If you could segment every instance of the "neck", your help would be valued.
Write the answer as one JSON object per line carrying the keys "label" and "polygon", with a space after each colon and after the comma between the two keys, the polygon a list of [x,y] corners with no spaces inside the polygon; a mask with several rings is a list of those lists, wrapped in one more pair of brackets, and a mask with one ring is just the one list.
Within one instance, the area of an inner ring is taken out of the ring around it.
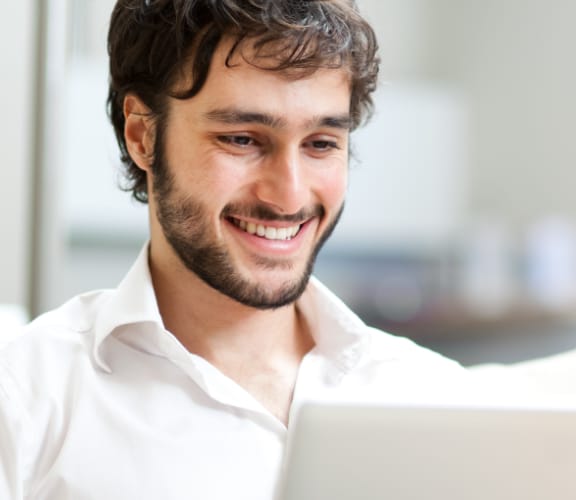
{"label": "neck", "polygon": [[201,356],[250,392],[281,420],[286,422],[297,372],[302,358],[314,345],[305,323],[295,304],[269,310],[260,310],[241,304],[211,288],[190,271],[176,270],[157,264],[151,252],[150,265],[153,283],[159,307],[165,326],[189,351]]}

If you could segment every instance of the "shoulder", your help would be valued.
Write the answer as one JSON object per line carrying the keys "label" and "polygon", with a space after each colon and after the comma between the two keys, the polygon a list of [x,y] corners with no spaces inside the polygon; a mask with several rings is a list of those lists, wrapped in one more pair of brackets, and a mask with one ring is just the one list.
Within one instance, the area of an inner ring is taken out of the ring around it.
{"label": "shoulder", "polygon": [[353,393],[355,399],[374,401],[399,402],[451,401],[459,399],[469,385],[468,371],[457,362],[427,348],[421,346],[407,338],[396,336],[374,328],[366,327],[362,353],[357,364],[347,373],[343,380],[343,388]]}
{"label": "shoulder", "polygon": [[93,330],[99,311],[109,300],[113,292],[112,290],[101,290],[86,293],[76,296],[57,308],[42,314],[26,325],[20,328],[18,333],[12,336],[0,352],[0,359],[22,349],[34,351],[38,348],[48,348],[54,345],[61,345],[69,343],[77,343]]}
{"label": "shoulder", "polygon": [[93,337],[94,325],[100,309],[109,300],[111,291],[96,291],[77,296],[56,309],[43,314],[24,327],[0,348],[0,386],[5,386],[11,382],[19,387],[20,392],[27,393],[36,391],[35,386],[41,383],[47,387],[58,378],[62,382],[70,375],[70,371],[77,363],[80,356],[89,360]]}
{"label": "shoulder", "polygon": [[66,417],[75,406],[79,393],[84,390],[84,382],[95,373],[92,352],[94,324],[98,316],[98,312],[109,299],[109,292],[102,291],[77,296],[60,307],[42,315],[24,327],[0,348],[0,440],[3,448],[0,456],[13,465],[10,473],[18,476],[18,481],[25,482],[24,473],[33,469],[36,458],[48,455],[59,445],[66,422]]}
{"label": "shoulder", "polygon": [[81,294],[72,298],[57,308],[43,314],[39,316],[25,327],[25,333],[33,333],[50,331],[55,330],[64,330],[74,332],[84,332],[91,329],[100,310],[110,299],[115,290],[98,290]]}
{"label": "shoulder", "polygon": [[406,337],[391,334],[376,328],[367,326],[366,331],[369,347],[366,354],[367,360],[380,361],[394,361],[409,365],[415,364],[423,368],[426,366],[436,366],[452,370],[463,371],[462,365],[453,360],[448,358],[441,354],[421,345]]}

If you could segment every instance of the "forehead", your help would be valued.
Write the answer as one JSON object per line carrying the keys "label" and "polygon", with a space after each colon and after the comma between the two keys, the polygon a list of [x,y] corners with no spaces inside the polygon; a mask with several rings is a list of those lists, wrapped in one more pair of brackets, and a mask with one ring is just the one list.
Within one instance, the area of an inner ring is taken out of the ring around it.
{"label": "forehead", "polygon": [[[305,116],[328,114],[343,115],[349,113],[351,90],[350,76],[347,68],[300,68],[276,69],[278,56],[273,52],[262,53],[255,49],[253,40],[247,39],[237,46],[235,40],[226,36],[215,49],[206,80],[199,93],[189,100],[191,105],[216,108],[239,107],[252,110],[292,115],[301,114],[303,120]],[[191,86],[191,76],[181,78],[177,85],[177,90]]]}

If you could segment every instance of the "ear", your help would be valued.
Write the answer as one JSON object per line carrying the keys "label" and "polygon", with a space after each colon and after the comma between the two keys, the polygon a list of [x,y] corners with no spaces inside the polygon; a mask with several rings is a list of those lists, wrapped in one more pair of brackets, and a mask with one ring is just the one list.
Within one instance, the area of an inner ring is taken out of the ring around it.
{"label": "ear", "polygon": [[151,115],[150,110],[142,101],[140,98],[133,94],[129,94],[124,98],[123,109],[125,120],[124,135],[127,149],[130,156],[137,166],[146,171],[150,170],[154,154],[155,122]]}

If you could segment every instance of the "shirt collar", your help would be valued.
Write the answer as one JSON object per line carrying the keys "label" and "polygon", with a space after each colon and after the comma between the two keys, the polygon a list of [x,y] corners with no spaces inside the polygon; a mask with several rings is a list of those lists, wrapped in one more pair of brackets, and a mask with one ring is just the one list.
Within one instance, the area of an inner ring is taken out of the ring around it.
{"label": "shirt collar", "polygon": [[[366,349],[369,341],[365,323],[317,279],[312,277],[305,292],[297,302],[297,306],[308,324],[316,345],[316,350],[323,356],[332,361],[337,368],[345,372],[355,366]],[[110,369],[103,356],[103,343],[119,327],[132,324],[146,324],[164,330],[164,325],[158,307],[148,264],[149,244],[145,244],[132,267],[97,315],[95,326],[94,356],[97,363],[106,371]]]}
{"label": "shirt collar", "polygon": [[326,358],[331,360],[337,368],[344,372],[350,371],[367,351],[371,336],[367,334],[367,325],[354,313],[335,295],[318,280],[312,277],[305,292],[299,301],[298,306],[309,326],[318,351]]}
{"label": "shirt collar", "polygon": [[155,324],[163,329],[163,323],[156,300],[148,263],[148,256],[149,244],[145,244],[132,267],[97,315],[95,325],[94,357],[100,366],[107,371],[111,370],[102,357],[102,349],[104,341],[119,327],[130,324],[144,323]]}

